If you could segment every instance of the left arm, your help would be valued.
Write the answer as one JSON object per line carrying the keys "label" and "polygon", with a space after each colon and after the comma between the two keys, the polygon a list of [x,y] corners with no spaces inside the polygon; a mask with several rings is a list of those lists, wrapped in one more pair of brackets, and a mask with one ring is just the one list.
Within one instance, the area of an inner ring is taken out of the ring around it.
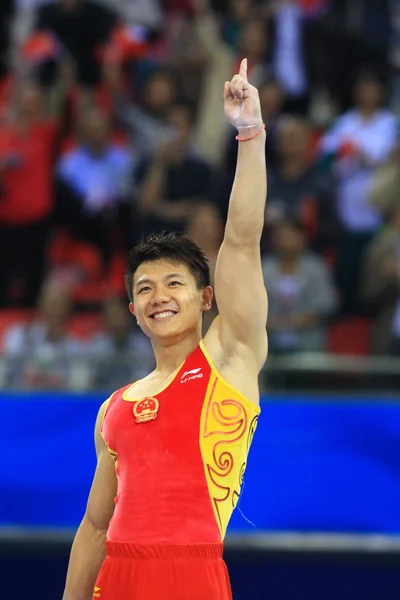
{"label": "left arm", "polygon": [[[215,288],[219,312],[218,332],[222,348],[234,347],[254,358],[255,364],[260,371],[267,354],[266,322],[268,305],[261,264],[260,243],[263,227],[267,188],[266,179],[265,148],[265,131],[250,140],[239,143],[237,166],[235,178],[230,200],[224,239],[217,260],[215,276]],[[225,112],[228,119],[239,130],[239,137],[250,138],[262,129],[262,119],[258,91],[247,82],[247,60],[241,63],[240,74],[235,76],[231,83],[225,83]]]}

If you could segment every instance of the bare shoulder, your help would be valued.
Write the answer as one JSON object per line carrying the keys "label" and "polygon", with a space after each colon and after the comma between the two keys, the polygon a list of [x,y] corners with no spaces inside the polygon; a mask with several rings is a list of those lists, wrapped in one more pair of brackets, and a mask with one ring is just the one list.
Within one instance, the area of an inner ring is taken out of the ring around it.
{"label": "bare shoulder", "polygon": [[102,437],[101,433],[101,429],[104,419],[107,410],[111,399],[111,395],[107,400],[103,402],[98,411],[95,426],[95,430],[94,434],[97,457],[101,451],[105,447],[105,443]]}
{"label": "bare shoulder", "polygon": [[219,324],[219,317],[217,317],[211,325],[204,338],[204,347],[218,373],[231,385],[245,396],[253,403],[258,406],[259,404],[259,392],[258,377],[261,369],[265,362],[267,354],[267,338],[265,338],[265,348],[260,348],[255,350],[233,339],[221,340]]}

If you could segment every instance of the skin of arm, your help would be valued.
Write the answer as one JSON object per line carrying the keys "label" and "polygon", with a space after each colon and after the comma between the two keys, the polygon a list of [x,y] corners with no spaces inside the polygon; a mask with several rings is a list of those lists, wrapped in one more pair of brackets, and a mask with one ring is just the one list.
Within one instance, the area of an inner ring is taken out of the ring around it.
{"label": "skin of arm", "polygon": [[101,566],[105,558],[105,544],[108,527],[114,511],[114,500],[117,490],[117,481],[114,462],[101,435],[100,430],[104,414],[108,404],[108,400],[101,407],[97,417],[95,429],[95,442],[97,458],[97,466],[88,501],[85,514],[79,527],[72,546],[63,600],[92,600],[94,586]]}
{"label": "skin of arm", "polygon": [[240,72],[229,82],[225,82],[224,97],[226,118],[239,130],[239,138],[254,138],[248,141],[239,142],[237,166],[233,188],[231,194],[224,238],[217,260],[215,276],[215,288],[220,317],[218,321],[220,343],[222,347],[236,347],[240,353],[249,357],[255,371],[259,372],[264,363],[267,352],[266,324],[268,309],[268,301],[262,273],[260,243],[263,227],[267,188],[265,156],[265,132],[261,130],[263,125],[258,90],[247,81],[247,59],[241,62]]}

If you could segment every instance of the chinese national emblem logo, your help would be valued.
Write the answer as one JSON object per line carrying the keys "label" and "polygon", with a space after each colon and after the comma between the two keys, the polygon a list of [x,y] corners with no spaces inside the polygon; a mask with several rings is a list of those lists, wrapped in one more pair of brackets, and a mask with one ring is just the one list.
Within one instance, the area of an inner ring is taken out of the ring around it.
{"label": "chinese national emblem logo", "polygon": [[158,415],[159,405],[159,401],[154,397],[146,397],[134,404],[133,408],[133,412],[135,419],[137,423],[142,423],[151,421],[156,419]]}

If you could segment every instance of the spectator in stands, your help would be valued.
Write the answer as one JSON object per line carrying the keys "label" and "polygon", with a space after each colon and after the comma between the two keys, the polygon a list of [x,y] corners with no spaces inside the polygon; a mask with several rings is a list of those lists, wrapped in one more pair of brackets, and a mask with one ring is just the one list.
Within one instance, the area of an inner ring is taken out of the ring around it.
{"label": "spectator in stands", "polygon": [[88,358],[93,361],[91,381],[91,387],[114,390],[146,376],[155,366],[153,353],[149,340],[134,323],[128,309],[128,304],[119,297],[109,297],[103,304],[104,331],[94,335],[89,344],[87,351]]}
{"label": "spectator in stands", "polygon": [[[186,228],[186,233],[191,240],[197,243],[209,260],[210,268],[211,285],[214,286],[214,276],[216,263],[219,250],[223,239],[224,225],[221,215],[216,206],[212,204],[205,204],[194,208],[188,220]],[[212,309],[203,315],[203,329],[204,335],[218,312],[217,305],[214,298]]]}
{"label": "spectator in stands", "polygon": [[172,131],[167,119],[171,109],[178,96],[178,89],[176,79],[169,70],[159,69],[149,75],[144,84],[142,93],[136,99],[138,105],[132,103],[129,98],[129,93],[126,89],[122,69],[113,64],[105,64],[104,69],[104,80],[110,92],[114,98],[115,112],[122,128],[127,130],[131,139],[131,144],[135,151],[136,155],[147,158],[153,154],[160,145],[160,141]]}
{"label": "spectator in stands", "polygon": [[295,116],[284,116],[277,122],[275,139],[276,147],[277,163],[276,168],[269,169],[268,176],[268,201],[266,209],[266,226],[268,227],[281,218],[293,218],[301,220],[306,229],[307,235],[314,248],[324,252],[329,251],[335,244],[338,230],[335,206],[334,187],[332,179],[329,175],[319,172],[315,164],[311,142],[311,129],[307,121],[301,117]]}
{"label": "spectator in stands", "polygon": [[102,0],[102,3],[107,5],[113,10],[117,10],[122,21],[129,26],[141,26],[153,31],[157,31],[162,27],[163,17],[163,4],[165,3],[158,0]]}
{"label": "spectator in stands", "polygon": [[64,389],[70,382],[72,357],[77,356],[83,350],[78,341],[68,335],[66,328],[71,313],[72,305],[68,291],[57,283],[48,282],[43,287],[39,301],[39,314],[32,322],[22,325],[14,325],[6,333],[4,338],[3,351],[6,364],[6,386],[12,388],[16,387],[27,389]]}
{"label": "spectator in stands", "polygon": [[283,220],[276,226],[274,237],[275,254],[263,259],[263,274],[269,297],[269,307],[268,328],[270,352],[275,353],[302,351],[322,351],[325,347],[326,320],[335,311],[335,292],[328,269],[320,257],[306,250],[305,234],[300,222],[293,220]]}
{"label": "spectator in stands", "polygon": [[336,178],[338,183],[337,204],[342,233],[339,249],[338,266],[338,280],[343,299],[342,312],[349,314],[359,312],[358,288],[355,284],[359,279],[359,270],[362,254],[381,222],[380,212],[370,205],[369,198],[375,169],[389,157],[395,146],[396,142],[398,123],[396,117],[390,112],[382,107],[384,100],[385,89],[381,80],[375,72],[362,72],[356,81],[354,88],[355,108],[340,116],[322,142],[323,152],[333,158]]}
{"label": "spectator in stands", "polygon": [[225,18],[222,27],[222,36],[224,41],[231,47],[232,51],[236,51],[237,47],[238,47],[244,24],[251,18],[254,10],[254,0],[228,0],[228,4]]}
{"label": "spectator in stands", "polygon": [[380,354],[392,354],[400,357],[400,202],[396,201],[389,210],[386,225],[376,236],[368,248],[366,254],[363,267],[361,281],[361,296],[370,308],[374,318],[371,347],[373,353]]}
{"label": "spectator in stands", "polygon": [[398,139],[396,150],[388,160],[376,169],[371,187],[370,198],[370,203],[384,214],[393,209],[396,205],[400,205],[400,138]]}
{"label": "spectator in stands", "polygon": [[111,234],[114,226],[124,225],[123,220],[126,215],[126,202],[129,197],[129,182],[132,170],[133,156],[129,150],[111,140],[111,127],[109,117],[99,109],[93,108],[82,113],[78,130],[79,145],[62,157],[57,167],[58,187],[58,213],[60,221],[69,225],[78,238],[95,243],[101,251],[105,262],[109,259],[112,248]]}
{"label": "spectator in stands", "polygon": [[268,26],[265,20],[255,15],[244,21],[237,51],[238,56],[236,62],[240,62],[240,57],[244,56],[248,57],[249,71],[249,81],[258,88],[268,76],[272,75],[273,71],[270,62],[270,39]]}
{"label": "spectator in stands", "polygon": [[239,62],[244,55],[248,58],[248,71],[249,81],[254,85],[259,86],[272,72],[269,60],[270,48],[269,30],[266,19],[250,10],[247,17],[247,10],[244,6],[245,19],[240,18],[240,25],[237,38],[237,44],[234,49],[225,42],[222,36],[219,21],[209,5],[209,0],[195,0],[193,4],[195,9],[195,30],[199,44],[204,52],[206,63],[203,76],[203,83],[201,93],[199,97],[198,126],[195,135],[196,147],[204,158],[214,165],[220,165],[222,161],[228,133],[232,130],[217,117],[223,109],[223,101],[220,92],[228,73],[236,72]]}
{"label": "spectator in stands", "polygon": [[0,79],[8,72],[7,57],[10,34],[9,20],[13,9],[13,0],[5,0],[1,3],[0,10]]}
{"label": "spectator in stands", "polygon": [[[25,81],[17,92],[15,103],[15,115],[10,123],[1,127],[0,132],[0,253],[0,305],[14,304],[19,303],[24,306],[34,306],[45,274],[45,255],[53,203],[52,176],[54,143],[57,131],[57,123],[45,115],[43,91],[34,83]],[[12,298],[17,275],[22,283],[22,288]]]}
{"label": "spectator in stands", "polygon": [[101,67],[98,56],[100,47],[108,41],[112,30],[118,20],[115,12],[102,4],[92,0],[59,0],[39,7],[35,27],[36,31],[47,31],[53,33],[58,41],[73,60],[76,66],[78,83],[83,87],[91,88],[100,81],[101,73]]}
{"label": "spectator in stands", "polygon": [[266,79],[259,89],[260,99],[263,118],[268,128],[268,132],[269,142],[266,147],[267,163],[270,168],[275,166],[278,160],[276,141],[277,131],[279,120],[285,104],[285,94],[283,89],[276,78],[272,76]]}
{"label": "spectator in stands", "polygon": [[142,219],[140,225],[140,234],[145,235],[154,231],[167,230],[184,231],[187,220],[195,207],[209,200],[212,184],[212,171],[209,165],[201,159],[197,157],[191,149],[191,139],[193,127],[193,111],[190,105],[184,104],[176,104],[170,111],[169,121],[171,128],[171,135],[166,139],[160,140],[158,149],[150,160],[145,160],[140,164],[136,173],[136,181],[138,188],[137,200],[139,213]]}
{"label": "spectator in stands", "polygon": [[273,71],[283,88],[287,97],[286,111],[297,112],[306,114],[308,106],[308,81],[305,50],[303,42],[303,17],[301,9],[297,2],[293,0],[285,0],[273,3],[274,9],[274,22],[275,36],[273,52]]}

